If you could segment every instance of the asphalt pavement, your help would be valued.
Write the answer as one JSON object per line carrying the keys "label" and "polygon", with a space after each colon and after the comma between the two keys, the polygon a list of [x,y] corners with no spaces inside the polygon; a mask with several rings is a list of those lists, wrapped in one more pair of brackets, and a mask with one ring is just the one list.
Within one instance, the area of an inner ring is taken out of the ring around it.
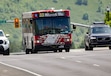
{"label": "asphalt pavement", "polygon": [[107,48],[95,48],[94,51],[84,51],[84,49],[72,49],[71,52],[68,53],[64,52],[60,53],[46,52],[41,52],[37,54],[26,54],[22,52],[23,53],[14,53],[9,56],[4,56],[0,55],[0,76],[111,76],[111,50],[110,50]]}
{"label": "asphalt pavement", "polygon": [[5,63],[2,64],[0,61],[0,76],[36,76],[34,75],[19,69],[15,68],[5,65],[4,66]]}

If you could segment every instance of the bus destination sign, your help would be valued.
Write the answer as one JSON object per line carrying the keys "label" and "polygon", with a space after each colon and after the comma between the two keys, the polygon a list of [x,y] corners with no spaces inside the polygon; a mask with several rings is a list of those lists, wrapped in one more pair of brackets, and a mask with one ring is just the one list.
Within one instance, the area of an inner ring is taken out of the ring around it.
{"label": "bus destination sign", "polygon": [[65,16],[64,12],[56,12],[50,13],[51,12],[47,13],[41,13],[40,12],[39,17],[52,17],[61,16]]}

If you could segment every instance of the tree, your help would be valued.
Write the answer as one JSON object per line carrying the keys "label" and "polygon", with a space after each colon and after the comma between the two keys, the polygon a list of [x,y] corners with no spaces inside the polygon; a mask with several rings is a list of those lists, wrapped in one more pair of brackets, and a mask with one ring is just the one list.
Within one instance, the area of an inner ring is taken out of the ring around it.
{"label": "tree", "polygon": [[101,12],[102,11],[100,5],[97,10],[97,12]]}
{"label": "tree", "polygon": [[75,49],[75,44],[76,43],[72,42],[72,47],[70,48]]}
{"label": "tree", "polygon": [[75,4],[80,5],[82,5],[82,0],[77,0]]}
{"label": "tree", "polygon": [[17,3],[21,2],[19,1],[21,0],[12,0],[12,2]]}
{"label": "tree", "polygon": [[55,3],[59,2],[57,0],[53,0],[54,4]]}
{"label": "tree", "polygon": [[111,28],[111,12],[107,12],[106,11],[104,20],[105,24],[109,25]]}
{"label": "tree", "polygon": [[80,5],[88,5],[88,1],[86,0],[77,0],[75,4]]}
{"label": "tree", "polygon": [[82,4],[84,5],[88,5],[88,1],[87,0],[83,0]]}
{"label": "tree", "polygon": [[88,13],[87,13],[83,14],[83,15],[82,19],[85,20],[89,20],[88,15]]}
{"label": "tree", "polygon": [[72,9],[68,6],[67,9],[70,10]]}
{"label": "tree", "polygon": [[84,48],[84,39],[80,44],[79,48]]}

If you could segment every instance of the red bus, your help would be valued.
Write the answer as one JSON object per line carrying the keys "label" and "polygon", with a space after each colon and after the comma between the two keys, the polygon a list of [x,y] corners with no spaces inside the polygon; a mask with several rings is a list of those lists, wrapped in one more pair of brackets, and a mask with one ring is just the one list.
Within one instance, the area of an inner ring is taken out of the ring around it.
{"label": "red bus", "polygon": [[71,47],[72,41],[71,33],[70,20],[70,11],[68,10],[57,10],[52,9],[48,10],[41,10],[37,11],[25,12],[22,14],[22,29],[23,41],[22,39],[23,43],[23,46],[25,50],[26,54],[33,53],[37,53],[39,51],[47,51],[62,52],[62,50],[66,50],[64,51],[69,52]]}

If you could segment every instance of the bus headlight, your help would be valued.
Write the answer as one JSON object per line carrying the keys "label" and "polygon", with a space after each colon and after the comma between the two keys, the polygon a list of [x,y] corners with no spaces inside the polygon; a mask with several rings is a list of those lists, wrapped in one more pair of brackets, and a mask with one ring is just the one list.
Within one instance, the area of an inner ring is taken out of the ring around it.
{"label": "bus headlight", "polygon": [[40,40],[35,41],[38,43],[40,43]]}
{"label": "bus headlight", "polygon": [[69,38],[65,38],[64,40],[65,42],[69,42],[71,40]]}
{"label": "bus headlight", "polygon": [[37,40],[36,43],[42,43],[42,40]]}

